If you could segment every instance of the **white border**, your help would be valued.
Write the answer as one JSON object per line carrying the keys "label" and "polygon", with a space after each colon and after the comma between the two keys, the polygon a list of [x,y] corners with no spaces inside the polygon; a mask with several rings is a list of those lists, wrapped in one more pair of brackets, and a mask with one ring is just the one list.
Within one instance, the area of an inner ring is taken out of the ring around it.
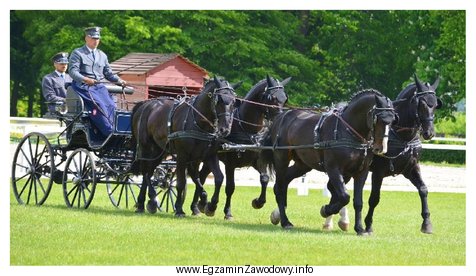
{"label": "white border", "polygon": [[[476,44],[474,31],[476,12],[470,1],[458,0],[420,0],[378,1],[318,0],[314,1],[306,0],[281,1],[275,0],[242,0],[238,1],[192,0],[154,1],[148,0],[120,1],[99,1],[95,0],[69,1],[46,0],[40,1],[2,1],[0,20],[4,21],[1,26],[9,26],[9,11],[17,9],[33,10],[58,9],[93,9],[118,10],[131,8],[149,10],[170,10],[174,9],[185,10],[224,9],[251,10],[255,9],[286,10],[295,10],[318,9],[328,10],[341,9],[349,10],[382,9],[410,10],[419,9],[425,10],[430,9],[467,10],[467,45],[466,49],[467,63],[467,80],[476,73],[474,69],[474,49]],[[474,237],[476,232],[474,221],[475,199],[475,186],[468,181],[472,178],[471,172],[476,171],[475,165],[474,128],[476,115],[474,110],[475,96],[467,82],[467,174],[466,178],[467,184],[466,216],[467,230],[466,234],[467,240],[467,267],[390,267],[338,267],[338,274],[359,275],[373,274],[378,275],[393,273],[400,275],[405,274],[417,275],[436,273],[463,275],[474,274],[476,255],[474,251],[476,242]],[[83,275],[87,273],[99,274],[124,273],[131,275],[138,272],[137,267],[9,267],[9,260],[9,191],[10,160],[3,160],[0,170],[1,181],[0,190],[0,270],[3,275],[16,275],[20,273],[26,273],[38,275]],[[2,105],[0,109],[1,126],[7,126],[9,122],[9,72],[9,34],[5,42],[1,44],[2,62],[1,86],[0,101]],[[172,267],[147,267],[142,269],[152,273],[176,273]],[[0,142],[3,146],[9,141],[7,127],[0,131]],[[320,274],[328,272],[335,274],[335,267],[319,267],[313,270]],[[361,254],[365,259],[365,251]]]}

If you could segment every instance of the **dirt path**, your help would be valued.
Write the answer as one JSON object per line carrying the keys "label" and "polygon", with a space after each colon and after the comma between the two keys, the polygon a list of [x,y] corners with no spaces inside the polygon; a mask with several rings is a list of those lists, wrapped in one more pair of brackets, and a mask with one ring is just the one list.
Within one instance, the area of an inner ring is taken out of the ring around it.
{"label": "dirt path", "polygon": [[[422,165],[421,168],[423,180],[424,180],[430,192],[466,192],[466,184],[465,179],[466,169],[465,167],[457,168],[452,167],[430,166]],[[322,189],[327,182],[327,178],[326,174],[313,170],[307,174],[304,178],[299,178],[290,183],[290,187],[301,187],[306,186],[312,189]],[[382,186],[382,190],[416,191],[415,187],[411,183],[410,181],[401,175],[385,178]],[[259,174],[254,169],[250,168],[246,169],[242,168],[237,170],[235,175],[237,185],[250,186],[259,186]],[[371,187],[370,182],[371,176],[369,175],[364,189],[370,190]],[[347,186],[348,189],[352,189],[352,180]]]}

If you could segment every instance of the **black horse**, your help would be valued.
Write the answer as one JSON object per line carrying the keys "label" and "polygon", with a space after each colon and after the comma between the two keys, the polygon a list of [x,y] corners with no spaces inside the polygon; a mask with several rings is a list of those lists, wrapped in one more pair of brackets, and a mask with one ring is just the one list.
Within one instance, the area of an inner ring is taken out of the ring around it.
{"label": "black horse", "polygon": [[[167,154],[176,154],[177,197],[175,207],[177,216],[181,217],[185,215],[182,208],[185,198],[186,170],[196,186],[194,198],[200,197],[203,206],[207,202],[207,196],[200,181],[198,167],[201,161],[209,166],[216,177],[223,177],[219,167],[216,151],[220,144],[220,139],[227,136],[230,132],[232,123],[235,98],[234,90],[238,85],[230,85],[226,80],[215,78],[207,82],[199,95],[188,100],[179,101],[171,98],[159,98],[143,102],[133,107],[132,122],[133,137],[137,144],[137,158],[134,173],[142,173],[143,181],[138,198],[136,211],[143,212],[146,191],[148,187],[149,200],[147,204],[148,211],[153,213],[157,211],[156,193],[151,184],[150,179],[154,170]],[[191,206],[193,213],[199,213],[197,205]]]}
{"label": "black horse", "polygon": [[415,74],[414,79],[415,83],[409,85],[401,91],[394,102],[395,110],[400,118],[398,124],[392,126],[390,133],[388,151],[384,156],[375,156],[370,168],[372,172],[372,188],[369,200],[369,208],[368,213],[365,219],[366,231],[372,234],[373,213],[380,200],[380,191],[383,179],[388,176],[402,174],[417,188],[421,201],[423,223],[421,227],[421,232],[426,233],[432,233],[432,225],[430,219],[430,214],[427,201],[428,190],[421,176],[419,162],[420,153],[422,148],[419,136],[420,132],[425,140],[431,139],[435,134],[433,121],[435,110],[442,106],[442,102],[437,97],[435,92],[439,83],[438,78],[433,85],[426,83],[422,83]]}
{"label": "black horse", "polygon": [[[265,138],[264,144],[273,146],[274,150],[265,150],[261,152],[260,160],[275,172],[276,180],[274,191],[279,210],[275,210],[271,215],[272,223],[277,224],[280,220],[282,228],[289,228],[294,227],[286,216],[287,196],[287,189],[290,181],[314,169],[326,172],[329,178],[328,187],[332,195],[330,204],[322,206],[320,213],[324,217],[335,214],[350,201],[350,197],[347,193],[344,186],[350,179],[354,177],[354,207],[356,211],[356,224],[355,231],[359,234],[365,232],[360,222],[360,214],[362,207],[362,195],[363,187],[373,153],[382,154],[386,152],[386,142],[389,126],[396,118],[392,103],[389,99],[376,90],[364,90],[353,96],[348,105],[341,109],[324,114],[313,113],[301,110],[292,110],[278,115],[275,119],[268,134]],[[294,165],[288,167],[290,160],[294,160]]]}
{"label": "black horse", "polygon": [[[235,109],[234,118],[230,135],[226,137],[229,142],[239,144],[257,144],[258,134],[265,126],[265,120],[269,122],[276,114],[280,113],[288,98],[283,87],[292,79],[288,78],[280,82],[274,78],[268,76],[252,87],[243,100],[238,100],[239,106]],[[225,164],[226,176],[226,201],[224,209],[225,219],[230,219],[233,217],[231,211],[231,200],[235,187],[234,173],[236,168],[248,166],[252,166],[260,173],[261,191],[260,197],[252,201],[253,207],[260,208],[266,203],[266,189],[269,179],[265,169],[259,169],[257,162],[260,153],[253,151],[247,151],[241,152],[229,151],[218,153],[219,159]],[[223,180],[215,178],[215,191],[210,201],[205,208],[205,213],[209,216],[213,216],[217,207],[221,187]],[[203,184],[210,171],[209,166],[204,166],[200,172],[200,179]]]}

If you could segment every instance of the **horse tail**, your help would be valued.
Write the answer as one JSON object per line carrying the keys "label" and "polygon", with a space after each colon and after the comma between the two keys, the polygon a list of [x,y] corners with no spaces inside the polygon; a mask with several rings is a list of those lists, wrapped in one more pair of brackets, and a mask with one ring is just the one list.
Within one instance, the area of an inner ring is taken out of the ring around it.
{"label": "horse tail", "polygon": [[[259,156],[257,162],[257,166],[260,172],[261,171],[266,171],[267,174],[272,178],[274,178],[275,173],[274,162],[273,154],[273,150],[268,149],[264,149],[259,152]],[[262,137],[260,140],[260,145],[263,146],[271,146],[272,144],[272,140],[270,132],[272,131],[268,130]]]}
{"label": "horse tail", "polygon": [[138,144],[138,140],[136,136],[134,128],[135,124],[140,124],[141,119],[136,119],[138,120],[134,121],[134,115],[139,112],[143,112],[143,110],[138,110],[148,101],[142,101],[138,103],[133,107],[133,108],[131,116],[132,132],[130,143],[132,148],[134,159],[131,165],[130,172],[135,175],[136,175],[140,174],[141,164],[140,160],[137,160],[137,150],[139,146]]}

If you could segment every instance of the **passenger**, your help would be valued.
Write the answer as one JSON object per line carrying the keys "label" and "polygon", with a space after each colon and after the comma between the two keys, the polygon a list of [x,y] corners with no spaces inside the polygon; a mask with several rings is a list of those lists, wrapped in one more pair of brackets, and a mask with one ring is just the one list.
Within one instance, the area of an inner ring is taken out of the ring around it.
{"label": "passenger", "polygon": [[72,79],[67,72],[68,64],[68,53],[64,52],[61,52],[54,55],[51,59],[55,68],[55,71],[51,73],[44,76],[42,80],[42,93],[44,97],[48,104],[48,111],[51,113],[55,113],[58,106],[61,110],[61,106],[65,104],[66,92],[67,87],[71,85]]}
{"label": "passenger", "polygon": [[72,85],[73,89],[83,98],[85,106],[91,111],[90,119],[102,136],[107,137],[113,131],[114,114],[116,105],[112,97],[105,86],[101,81],[105,79],[112,82],[118,83],[124,86],[126,82],[113,73],[108,61],[107,55],[102,51],[97,48],[100,42],[100,32],[101,28],[97,27],[85,28],[85,45],[73,51],[69,60],[69,72],[73,80]]}

